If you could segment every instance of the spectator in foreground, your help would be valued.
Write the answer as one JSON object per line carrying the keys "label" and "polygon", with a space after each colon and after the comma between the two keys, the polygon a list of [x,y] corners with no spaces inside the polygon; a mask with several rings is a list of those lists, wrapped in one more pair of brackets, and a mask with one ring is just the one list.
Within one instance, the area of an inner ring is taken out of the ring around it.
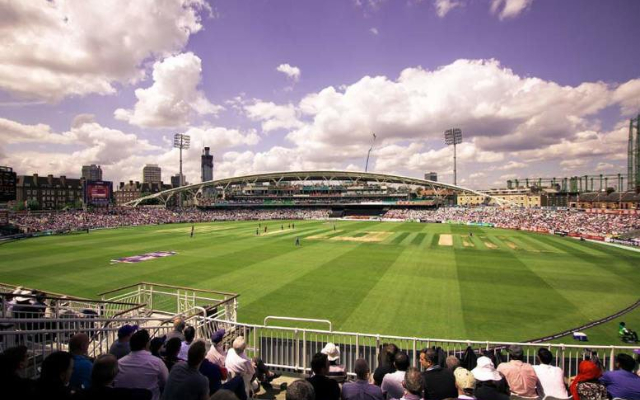
{"label": "spectator in foreground", "polygon": [[451,373],[455,373],[454,372],[457,368],[461,366],[460,363],[460,359],[453,355],[451,355],[447,357],[445,361],[446,367]]}
{"label": "spectator in foreground", "polygon": [[164,387],[168,377],[168,372],[167,368],[162,360],[152,355],[149,351],[150,336],[147,330],[143,329],[134,333],[130,341],[131,353],[122,358],[118,361],[119,371],[114,382],[114,387],[127,388],[148,389],[152,394],[152,400],[158,400],[160,397],[161,389]]}
{"label": "spectator in foreground", "polygon": [[21,345],[9,348],[0,355],[0,385],[3,389],[3,395],[10,399],[13,398],[30,398],[33,385],[33,381],[20,376],[28,364],[28,352],[26,346]]}
{"label": "spectator in foreground", "polygon": [[423,349],[420,354],[420,363],[425,370],[422,374],[425,387],[425,400],[441,400],[447,398],[454,398],[458,395],[455,386],[455,379],[452,373],[448,370],[440,367],[437,363],[437,354],[435,349]]}
{"label": "spectator in foreground", "polygon": [[134,389],[116,388],[112,387],[113,382],[119,371],[117,358],[112,354],[105,354],[98,357],[94,362],[91,377],[91,387],[87,390],[82,391],[74,400],[109,400],[113,399],[122,400],[150,400],[152,396],[151,391],[144,389]]}
{"label": "spectator in foreground", "polygon": [[183,332],[186,326],[185,322],[184,321],[181,317],[176,317],[174,320],[174,327],[173,331],[169,332],[167,335],[167,340],[169,340],[175,337],[179,338],[182,341],[186,340],[185,339]]}
{"label": "spectator in foreground", "polygon": [[593,400],[607,400],[607,388],[597,380],[602,376],[602,372],[598,366],[591,360],[584,360],[579,363],[578,374],[573,380],[570,387],[571,394],[574,400],[582,400],[586,399]]}
{"label": "spectator in foreground", "polygon": [[373,376],[375,385],[381,386],[383,379],[386,374],[395,372],[394,362],[395,356],[399,351],[398,347],[394,344],[383,344],[382,350],[378,357],[378,366],[375,370]]}
{"label": "spectator in foreground", "polygon": [[410,365],[409,356],[404,352],[400,351],[395,355],[394,364],[395,372],[386,374],[382,380],[381,389],[387,399],[398,399],[402,397],[404,393],[403,382],[405,379],[405,374]]}
{"label": "spectator in foreground", "polygon": [[175,338],[170,339],[166,342],[165,349],[165,355],[163,359],[165,365],[168,371],[170,371],[174,365],[181,361],[178,357],[181,347],[182,341],[177,337],[173,337]]}
{"label": "spectator in foreground", "polygon": [[243,378],[247,397],[251,397],[252,392],[258,389],[258,387],[254,387],[252,383],[255,373],[255,369],[251,360],[245,355],[246,343],[243,336],[238,336],[234,341],[232,345],[232,349],[229,350],[225,361],[225,366],[229,372],[231,377],[240,376]]}
{"label": "spectator in foreground", "polygon": [[225,389],[220,389],[210,397],[210,400],[240,400],[234,393],[233,391]]}
{"label": "spectator in foreground", "polygon": [[476,381],[475,395],[478,400],[509,400],[510,396],[509,395],[510,391],[505,379],[499,374],[495,368],[492,360],[485,356],[477,358],[477,366],[471,371]]}
{"label": "spectator in foreground", "polygon": [[175,364],[170,373],[162,396],[162,400],[208,400],[209,396],[209,383],[206,377],[202,375],[199,371],[200,366],[206,355],[206,347],[203,341],[197,341],[189,346],[187,362]]}
{"label": "spectator in foreground", "polygon": [[138,329],[138,325],[124,325],[119,329],[117,334],[118,338],[111,346],[108,353],[115,355],[118,360],[123,357],[130,353],[130,344],[129,344],[131,337]]}
{"label": "spectator in foreground", "polygon": [[160,352],[166,340],[166,336],[161,336],[163,337],[154,337],[150,342],[150,350],[151,354],[155,356],[155,357],[162,358]]}
{"label": "spectator in foreground", "polygon": [[72,336],[69,342],[69,351],[72,355],[74,360],[74,366],[72,375],[70,381],[70,387],[77,389],[88,389],[91,384],[91,373],[93,364],[92,360],[87,357],[90,340],[87,334],[83,333],[79,333]]}
{"label": "spectator in foreground", "polygon": [[185,328],[183,333],[184,337],[184,341],[182,341],[180,351],[178,355],[178,359],[186,361],[188,356],[188,351],[189,347],[193,342],[195,338],[195,329],[192,325]]}
{"label": "spectator in foreground", "polygon": [[558,367],[550,365],[553,358],[552,352],[545,348],[540,348],[537,355],[538,360],[540,364],[533,366],[535,372],[540,384],[538,391],[540,396],[549,396],[559,398],[567,398],[568,394],[564,380],[564,373],[562,369]]}
{"label": "spectator in foreground", "polygon": [[69,383],[74,367],[74,361],[73,357],[69,352],[58,351],[51,354],[45,358],[42,364],[41,373],[40,377],[36,384],[36,395],[33,397],[37,399],[58,400],[71,400],[73,392],[70,390]]}
{"label": "spectator in foreground", "polygon": [[227,353],[224,349],[222,342],[222,340],[225,334],[225,329],[220,329],[212,334],[211,339],[212,345],[206,357],[209,361],[221,367],[225,367],[225,361]]}
{"label": "spectator in foreground", "polygon": [[355,361],[354,371],[356,374],[356,380],[352,382],[348,382],[343,385],[342,398],[344,400],[382,400],[385,399],[379,386],[369,383],[370,369],[365,359],[359,359]]}
{"label": "spectator in foreground", "polygon": [[612,398],[633,399],[640,399],[640,377],[633,373],[636,363],[634,359],[629,355],[622,353],[616,356],[615,366],[617,370],[611,371],[606,371],[599,381],[605,386],[609,394]]}
{"label": "spectator in foreground", "polygon": [[475,378],[471,372],[464,368],[460,367],[454,371],[455,383],[456,388],[458,392],[458,396],[454,399],[448,399],[451,400],[475,400],[474,394],[475,386]]}
{"label": "spectator in foreground", "polygon": [[498,366],[497,371],[501,373],[506,379],[512,394],[523,397],[537,397],[537,377],[535,371],[531,365],[523,362],[524,358],[524,353],[522,347],[516,345],[509,347],[510,362],[502,363]]}
{"label": "spectator in foreground", "polygon": [[308,381],[300,379],[295,381],[287,388],[285,396],[285,400],[316,400],[314,389],[312,385]]}
{"label": "spectator in foreground", "polygon": [[424,388],[424,384],[422,376],[419,370],[413,367],[409,367],[406,372],[402,383],[403,389],[403,394],[400,398],[400,400],[421,400]]}
{"label": "spectator in foreground", "polygon": [[344,382],[346,379],[346,371],[343,365],[339,364],[340,352],[339,348],[333,343],[327,343],[321,352],[327,355],[330,365],[329,370],[328,377],[335,380],[340,383]]}
{"label": "spectator in foreground", "polygon": [[313,357],[311,363],[311,368],[314,375],[306,380],[313,386],[316,400],[338,400],[340,397],[340,388],[338,383],[334,380],[327,377],[329,370],[329,363],[327,355],[323,353],[316,353]]}

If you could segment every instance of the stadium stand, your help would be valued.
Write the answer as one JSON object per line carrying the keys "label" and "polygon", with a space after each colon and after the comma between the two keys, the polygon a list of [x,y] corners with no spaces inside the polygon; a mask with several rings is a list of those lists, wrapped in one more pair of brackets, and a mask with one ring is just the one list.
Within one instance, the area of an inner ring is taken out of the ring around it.
{"label": "stadium stand", "polygon": [[44,232],[59,233],[129,226],[243,220],[292,220],[338,218],[397,220],[413,220],[423,222],[448,223],[491,226],[501,228],[532,231],[551,234],[584,237],[588,239],[602,240],[606,237],[619,238],[621,244],[640,245],[640,218],[637,214],[614,213],[592,213],[568,209],[514,209],[495,207],[462,208],[458,207],[444,207],[436,209],[424,208],[395,208],[371,207],[349,208],[338,206],[332,208],[311,208],[293,207],[206,209],[193,208],[175,209],[168,209],[161,207],[113,208],[109,210],[81,211],[70,211],[32,214],[28,213],[11,214],[10,222],[21,229],[24,235]]}

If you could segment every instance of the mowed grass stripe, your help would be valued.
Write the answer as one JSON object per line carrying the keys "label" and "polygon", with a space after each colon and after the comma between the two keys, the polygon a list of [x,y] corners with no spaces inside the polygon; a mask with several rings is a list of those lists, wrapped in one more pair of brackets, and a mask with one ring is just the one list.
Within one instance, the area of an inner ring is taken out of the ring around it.
{"label": "mowed grass stripe", "polygon": [[[509,328],[513,323],[513,312],[519,313],[518,319],[529,337],[518,337],[517,340],[525,340],[542,335],[549,330],[540,321],[567,315],[577,310],[573,305],[566,302],[556,290],[541,279],[509,251],[501,251],[487,252],[483,263],[479,263],[476,255],[471,252],[455,250],[455,258],[462,301],[462,310],[469,339],[478,339],[490,336],[502,340],[507,340]],[[531,300],[544,297],[544,302]]]}
{"label": "mowed grass stripe", "polygon": [[403,233],[396,234],[391,241],[391,244],[398,245],[409,235],[409,232],[401,232]]}
{"label": "mowed grass stripe", "polygon": [[411,244],[412,245],[420,246],[427,235],[426,233],[420,232],[421,233],[417,233],[415,237],[412,239]]}
{"label": "mowed grass stripe", "polygon": [[[339,329],[353,311],[402,251],[400,248],[390,249],[384,247],[368,244],[361,244],[324,264],[321,268],[313,269],[304,275],[255,302],[259,310],[253,310],[259,314],[273,312],[274,308],[282,308],[283,303],[289,304],[293,301],[297,302],[297,307],[291,309],[286,315],[297,317],[308,316],[312,318],[327,319],[333,322],[335,329]],[[368,265],[366,275],[359,267],[363,262]],[[331,299],[331,306],[327,306],[327,299]]]}

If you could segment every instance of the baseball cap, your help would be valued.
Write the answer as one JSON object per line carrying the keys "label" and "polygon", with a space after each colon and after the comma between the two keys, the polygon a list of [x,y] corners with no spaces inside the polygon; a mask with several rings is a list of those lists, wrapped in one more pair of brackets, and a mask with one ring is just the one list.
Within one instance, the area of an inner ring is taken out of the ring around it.
{"label": "baseball cap", "polygon": [[118,333],[118,337],[120,338],[128,336],[132,334],[138,330],[138,325],[131,325],[127,324],[119,328]]}
{"label": "baseball cap", "polygon": [[223,338],[225,334],[225,329],[219,329],[211,335],[211,341],[214,343],[219,343]]}

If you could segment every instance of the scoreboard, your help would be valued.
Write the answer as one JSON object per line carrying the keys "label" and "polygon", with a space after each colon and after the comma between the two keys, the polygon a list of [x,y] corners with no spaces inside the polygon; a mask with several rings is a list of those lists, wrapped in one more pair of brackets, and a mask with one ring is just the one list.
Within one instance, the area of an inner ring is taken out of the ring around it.
{"label": "scoreboard", "polygon": [[17,175],[11,168],[7,167],[0,167],[0,202],[12,201],[16,200],[16,193]]}
{"label": "scoreboard", "polygon": [[112,188],[112,182],[104,181],[88,181],[85,183],[84,194],[84,200],[86,204],[97,206],[107,206],[110,204],[113,191]]}

